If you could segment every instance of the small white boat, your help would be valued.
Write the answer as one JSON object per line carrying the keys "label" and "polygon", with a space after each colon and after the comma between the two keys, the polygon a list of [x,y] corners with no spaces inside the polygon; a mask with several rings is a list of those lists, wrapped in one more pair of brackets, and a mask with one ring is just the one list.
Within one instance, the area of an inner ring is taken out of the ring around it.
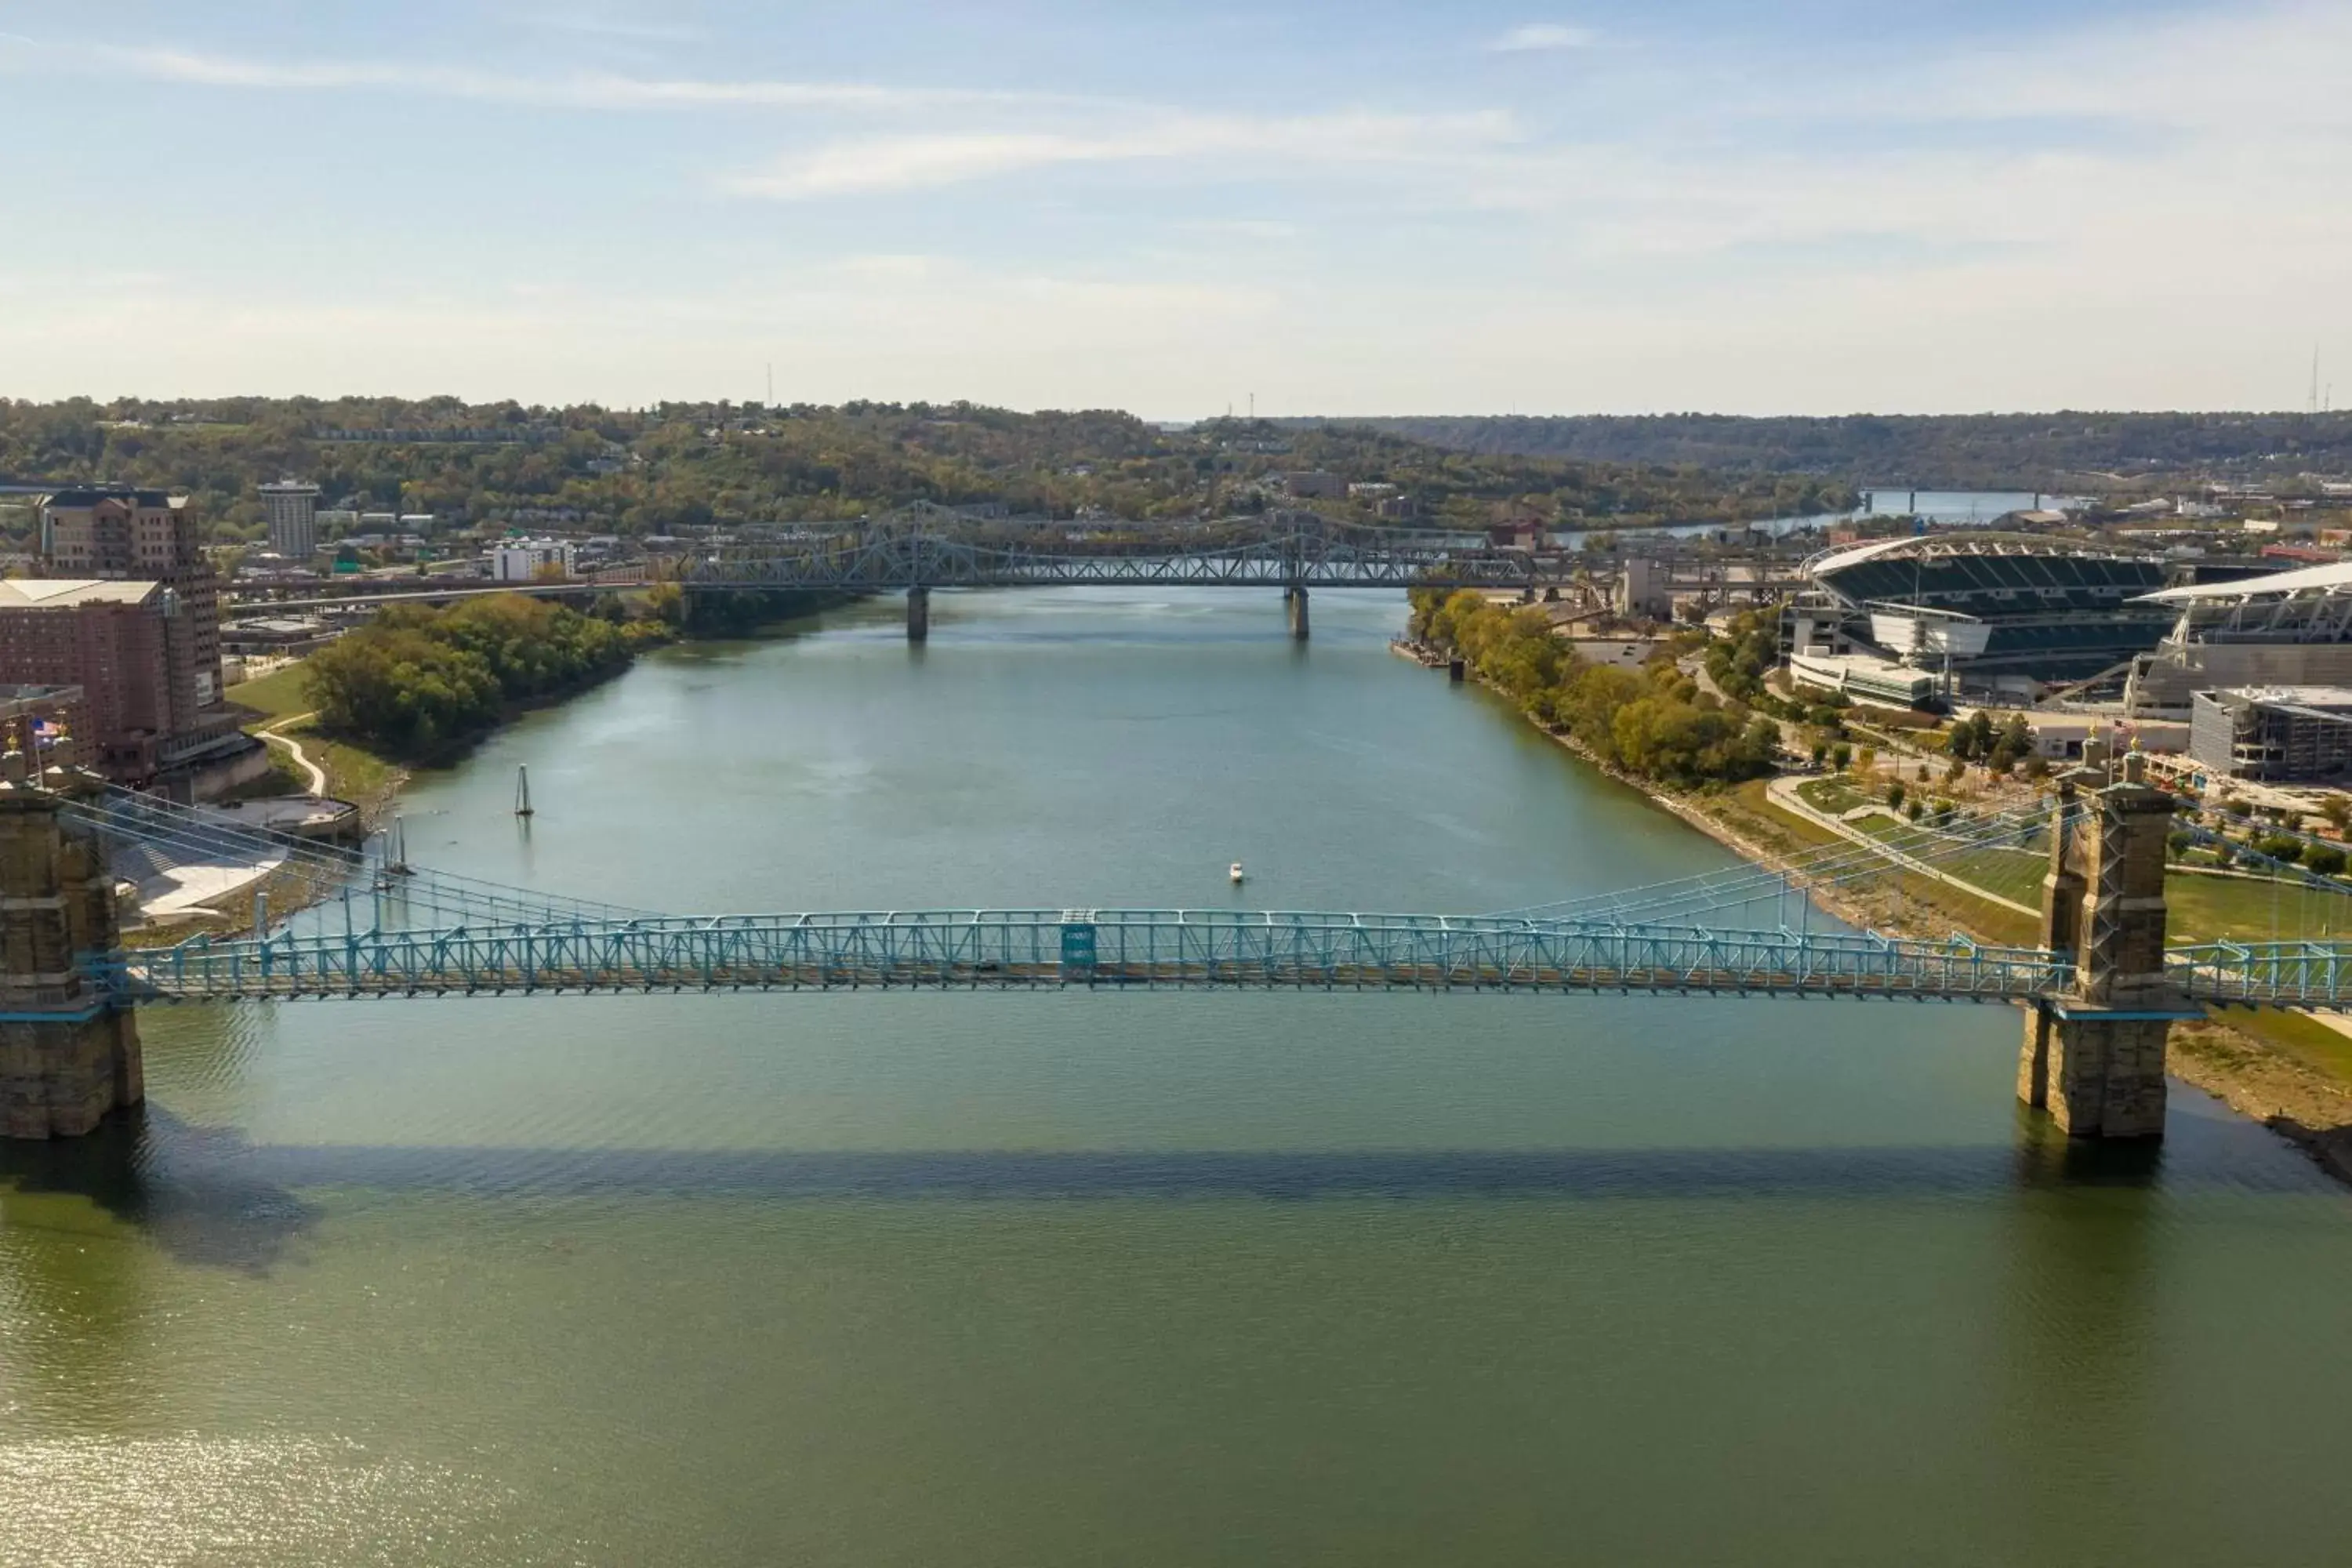
{"label": "small white boat", "polygon": [[1229,874],[1231,882],[1237,885],[1245,881],[1245,872],[1242,862],[1236,861],[1231,865]]}

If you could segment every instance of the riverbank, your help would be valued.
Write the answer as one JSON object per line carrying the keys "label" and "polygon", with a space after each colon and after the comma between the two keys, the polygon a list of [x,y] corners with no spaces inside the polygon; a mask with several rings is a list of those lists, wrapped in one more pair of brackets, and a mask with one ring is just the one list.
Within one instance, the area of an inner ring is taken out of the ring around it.
{"label": "riverbank", "polygon": [[[228,701],[261,716],[247,731],[290,749],[302,759],[312,792],[352,801],[371,827],[378,826],[416,770],[441,770],[459,763],[477,748],[526,714],[561,706],[626,672],[641,653],[660,646],[700,640],[736,640],[807,618],[857,595],[825,594],[714,595],[680,612],[676,604],[655,606],[667,614],[637,614],[626,622],[625,655],[583,668],[575,677],[527,696],[491,697],[496,708],[485,716],[478,706],[458,731],[423,746],[395,746],[323,728],[315,710],[320,700],[309,678],[319,658],[333,659],[344,643],[230,689]],[[401,683],[389,670],[377,673],[374,708],[388,713],[403,712]],[[436,689],[446,691],[452,683],[442,670]],[[418,677],[411,670],[408,689]]]}
{"label": "riverbank", "polygon": [[410,776],[408,769],[393,759],[343,739],[329,736],[319,731],[303,682],[305,663],[296,660],[259,679],[228,688],[227,702],[262,714],[261,721],[247,726],[247,732],[299,746],[305,759],[323,774],[322,795],[352,802],[373,826]]}
{"label": "riverbank", "polygon": [[[2245,1008],[2173,1028],[2170,1074],[2290,1141],[2337,1180],[2352,1185],[2352,1038],[2306,1016]],[[1571,734],[1539,722],[1512,703],[1520,718],[1595,770],[1642,794],[1650,803],[1767,871],[1796,873],[1800,860],[1843,837],[1770,800],[1768,780],[1706,790],[1681,790],[1612,765]],[[2038,918],[1890,862],[1886,875],[1866,882],[1811,886],[1812,904],[1851,925],[1904,937],[1935,941],[1959,932],[1991,945],[2039,944]],[[1391,651],[1426,668],[1444,672],[1451,662],[1445,651],[1398,638]],[[1495,697],[1508,703],[1508,696],[1474,676]]]}

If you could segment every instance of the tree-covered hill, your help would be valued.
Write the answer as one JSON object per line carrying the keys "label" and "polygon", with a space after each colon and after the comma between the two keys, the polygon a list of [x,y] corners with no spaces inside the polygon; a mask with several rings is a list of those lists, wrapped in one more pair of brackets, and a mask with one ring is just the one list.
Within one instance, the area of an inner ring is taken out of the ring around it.
{"label": "tree-covered hill", "polygon": [[[1016,512],[1139,518],[1244,510],[1281,502],[1284,475],[1304,470],[1396,488],[1415,518],[1481,526],[1507,505],[1549,521],[1627,526],[1663,521],[1738,521],[1843,508],[1853,498],[1838,483],[1752,471],[1727,479],[1693,465],[1626,464],[1456,451],[1358,426],[1280,428],[1269,422],[1222,421],[1171,431],[1116,411],[1016,413],[969,405],[851,405],[766,410],[726,404],[667,405],[646,411],[464,404],[457,399],[0,402],[0,483],[130,483],[185,492],[225,539],[252,538],[262,525],[258,484],[289,475],[319,482],[323,502],[477,523],[577,521],[613,531],[643,535],[708,524],[841,518],[923,501],[954,505],[1001,503]],[[1316,497],[1318,509],[1373,519],[1375,498]]]}
{"label": "tree-covered hill", "polygon": [[1599,463],[1696,467],[1726,474],[1812,474],[1859,484],[2030,489],[2062,489],[2091,482],[2179,481],[2200,479],[2291,481],[2307,473],[2352,475],[2352,414],[2064,413],[1905,416],[1755,417],[1692,414],[1628,416],[1417,416],[1368,419],[1357,423],[1460,451]]}

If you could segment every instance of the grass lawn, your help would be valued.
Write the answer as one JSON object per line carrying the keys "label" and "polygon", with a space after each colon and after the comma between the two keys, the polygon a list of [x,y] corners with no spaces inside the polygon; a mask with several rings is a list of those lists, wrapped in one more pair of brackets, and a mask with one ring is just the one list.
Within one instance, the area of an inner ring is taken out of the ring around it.
{"label": "grass lawn", "polygon": [[1931,864],[1938,870],[2000,898],[2038,909],[2047,862],[2043,853],[1989,847],[1952,851],[1944,841],[1910,825],[1899,827],[1890,819],[1876,816],[1854,825],[1873,837],[1895,841],[1908,855]]}
{"label": "grass lawn", "polygon": [[271,721],[310,710],[302,689],[304,672],[302,663],[297,662],[259,679],[244,682],[226,689],[226,699],[230,703],[260,711]]}
{"label": "grass lawn", "polygon": [[[308,756],[326,772],[329,795],[355,803],[371,811],[383,803],[406,775],[395,763],[359,747],[319,735],[312,724],[307,721],[288,725],[275,731],[299,742]],[[302,689],[303,666],[299,662],[259,679],[228,689],[229,701],[266,715],[247,728],[257,731],[310,710]]]}
{"label": "grass lawn", "polygon": [[1874,803],[1843,778],[1830,777],[1808,780],[1795,786],[1798,795],[1816,809],[1832,815],[1840,815],[1863,805]]}
{"label": "grass lawn", "polygon": [[2174,872],[2168,875],[2166,886],[2169,937],[2172,942],[2229,940],[2261,941],[2352,937],[2352,894],[2335,894],[2296,883]]}
{"label": "grass lawn", "polygon": [[325,771],[330,795],[354,803],[372,812],[391,795],[407,775],[394,763],[357,747],[319,736],[309,722],[303,722],[278,731],[299,742],[307,755]]}
{"label": "grass lawn", "polygon": [[[1964,889],[1917,874],[1890,870],[1860,885],[1848,884],[1848,892],[1862,895],[1866,904],[1874,893],[1928,913],[1927,924],[1971,930],[1991,943],[2027,946],[2039,945],[2038,920],[1975,897]],[[1811,847],[1853,842],[1828,829],[1797,816],[1769,803],[1761,781],[1738,787],[1732,795],[1748,823],[1764,830],[1760,835],[1786,853],[1801,853]],[[1874,830],[1896,831],[1890,819],[1876,818],[1864,825]]]}

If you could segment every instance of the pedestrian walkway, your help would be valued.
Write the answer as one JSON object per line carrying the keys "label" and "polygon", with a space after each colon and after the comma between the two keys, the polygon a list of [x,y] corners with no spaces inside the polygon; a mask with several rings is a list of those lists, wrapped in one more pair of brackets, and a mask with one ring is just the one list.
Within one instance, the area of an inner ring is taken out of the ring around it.
{"label": "pedestrian walkway", "polygon": [[280,729],[315,718],[315,712],[305,712],[275,722],[257,731],[258,736],[266,742],[284,748],[296,764],[307,776],[309,793],[315,797],[323,797],[327,790],[327,778],[323,768],[311,761],[298,742],[278,732]]}

